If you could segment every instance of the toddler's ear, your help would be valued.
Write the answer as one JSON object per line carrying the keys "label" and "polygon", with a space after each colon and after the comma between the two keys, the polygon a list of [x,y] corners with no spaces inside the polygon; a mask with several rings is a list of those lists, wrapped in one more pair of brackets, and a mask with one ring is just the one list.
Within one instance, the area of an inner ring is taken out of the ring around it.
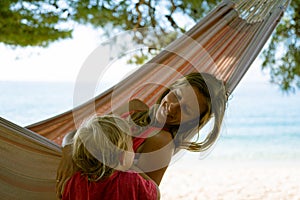
{"label": "toddler's ear", "polygon": [[126,151],[124,151],[119,154],[119,163],[117,168],[116,169],[116,170],[125,171],[129,170],[133,163],[134,157],[134,153],[132,152]]}
{"label": "toddler's ear", "polygon": [[126,161],[126,156],[125,152],[121,152],[119,155],[118,160],[119,161],[118,165],[115,169],[119,171],[125,171],[127,170]]}
{"label": "toddler's ear", "polygon": [[120,153],[119,158],[119,166],[125,166],[125,162],[126,164],[125,159],[125,152],[124,151]]}

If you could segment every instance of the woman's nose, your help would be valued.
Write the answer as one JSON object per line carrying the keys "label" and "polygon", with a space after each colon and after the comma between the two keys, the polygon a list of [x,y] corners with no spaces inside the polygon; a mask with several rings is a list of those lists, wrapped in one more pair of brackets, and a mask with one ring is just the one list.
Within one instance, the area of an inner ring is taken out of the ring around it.
{"label": "woman's nose", "polygon": [[178,101],[174,102],[169,103],[168,112],[171,114],[176,114],[180,108],[180,105]]}

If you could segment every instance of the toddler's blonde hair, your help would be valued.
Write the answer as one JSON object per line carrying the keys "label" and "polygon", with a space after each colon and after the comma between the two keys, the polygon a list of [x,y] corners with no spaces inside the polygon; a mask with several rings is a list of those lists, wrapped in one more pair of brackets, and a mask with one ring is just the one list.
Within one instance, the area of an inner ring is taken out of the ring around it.
{"label": "toddler's blonde hair", "polygon": [[131,136],[130,129],[128,123],[124,120],[116,116],[110,115],[103,116],[95,116],[90,119],[84,123],[82,125],[77,131],[74,137],[73,148],[72,156],[73,160],[79,169],[83,174],[87,175],[90,181],[96,181],[104,177],[109,177],[112,173],[114,168],[118,166],[120,161],[120,154],[128,149],[129,142],[127,141],[131,140]]}

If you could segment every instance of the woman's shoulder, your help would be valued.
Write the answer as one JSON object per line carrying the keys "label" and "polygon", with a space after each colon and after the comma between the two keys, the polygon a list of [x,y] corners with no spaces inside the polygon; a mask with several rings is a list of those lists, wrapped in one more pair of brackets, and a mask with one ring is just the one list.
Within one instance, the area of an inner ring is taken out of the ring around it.
{"label": "woman's shoulder", "polygon": [[168,144],[173,141],[173,139],[172,135],[169,131],[165,130],[161,130],[155,135],[154,135],[153,139],[158,143],[164,146],[167,144]]}
{"label": "woman's shoulder", "polygon": [[157,131],[157,133],[151,137],[147,138],[144,145],[151,148],[151,150],[149,149],[151,151],[157,150],[167,146],[171,144],[172,147],[173,143],[173,138],[170,132],[162,129],[162,130]]}

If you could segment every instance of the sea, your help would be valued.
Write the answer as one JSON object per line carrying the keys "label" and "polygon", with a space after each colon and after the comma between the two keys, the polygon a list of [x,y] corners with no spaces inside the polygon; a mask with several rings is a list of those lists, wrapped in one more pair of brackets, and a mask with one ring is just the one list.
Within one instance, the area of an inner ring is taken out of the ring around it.
{"label": "sea", "polygon": [[[236,160],[240,161],[247,160],[258,160],[262,161],[267,160],[284,161],[300,161],[300,92],[296,91],[293,93],[285,93],[279,90],[277,86],[273,85],[268,82],[241,82],[237,87],[229,99],[220,138],[212,151],[207,154],[205,159],[220,160]],[[73,102],[74,84],[66,82],[50,82],[6,81],[0,81],[0,116],[8,120],[21,126],[25,126],[59,114],[73,108]],[[98,92],[105,90],[105,88],[101,88]]]}

